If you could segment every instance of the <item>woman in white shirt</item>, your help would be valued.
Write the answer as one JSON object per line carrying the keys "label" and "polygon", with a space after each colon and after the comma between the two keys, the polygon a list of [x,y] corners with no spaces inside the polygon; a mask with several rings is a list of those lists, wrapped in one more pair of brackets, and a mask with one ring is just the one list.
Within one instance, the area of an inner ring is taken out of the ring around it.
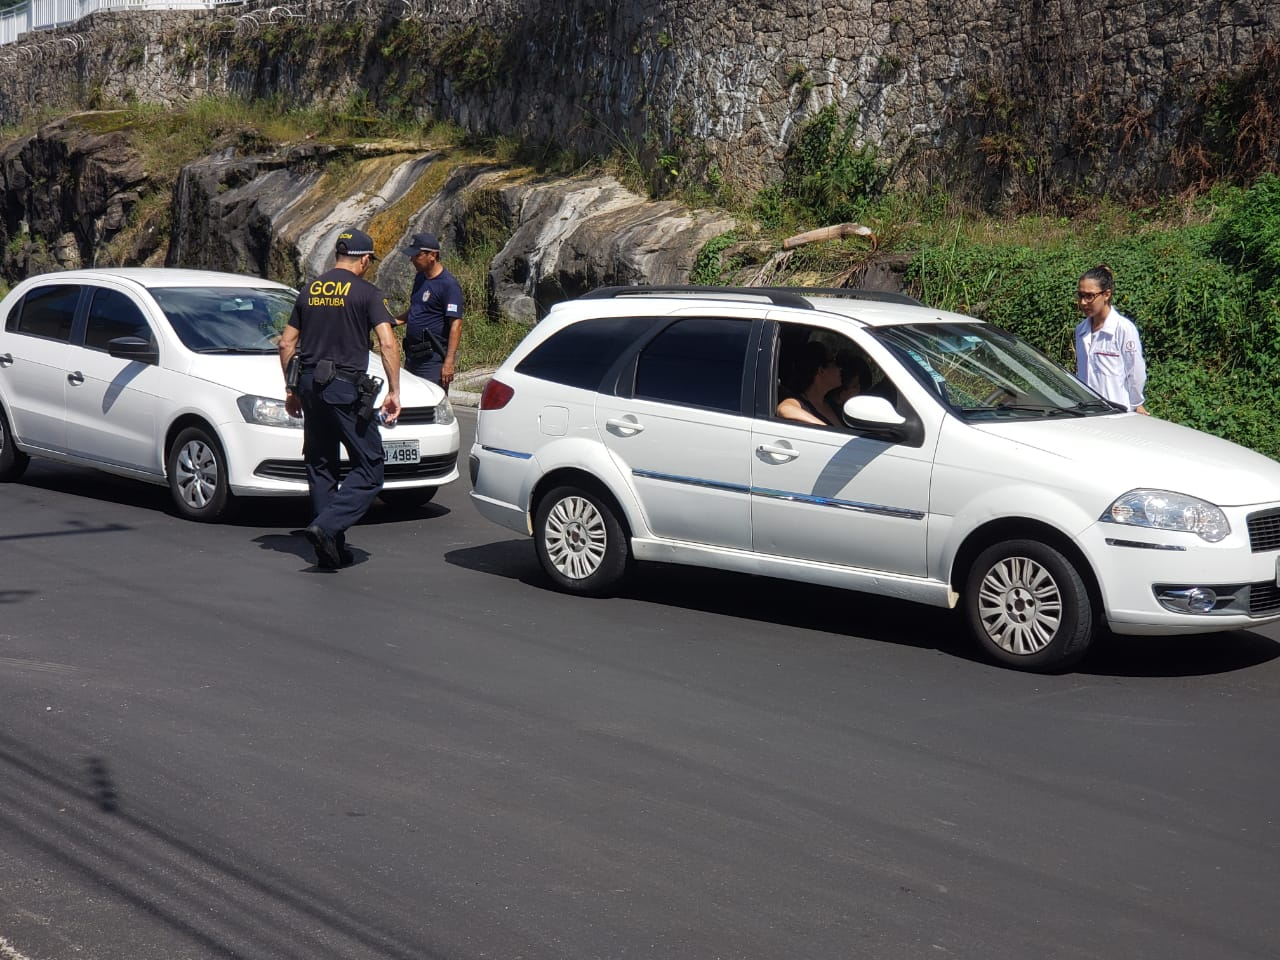
{"label": "woman in white shirt", "polygon": [[1124,406],[1127,410],[1147,414],[1144,404],[1146,369],[1141,343],[1136,326],[1112,307],[1113,277],[1108,266],[1100,265],[1085,272],[1078,280],[1076,302],[1084,318],[1075,330],[1074,344],[1078,378],[1107,399]]}

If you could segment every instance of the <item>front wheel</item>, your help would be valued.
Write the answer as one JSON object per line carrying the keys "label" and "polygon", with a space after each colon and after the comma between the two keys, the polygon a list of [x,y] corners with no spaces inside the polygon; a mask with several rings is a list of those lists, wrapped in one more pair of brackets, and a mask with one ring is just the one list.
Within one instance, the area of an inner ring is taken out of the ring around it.
{"label": "front wheel", "polygon": [[980,646],[989,657],[1009,667],[1036,672],[1050,672],[1066,669],[1084,656],[1096,632],[1096,618],[1092,600],[1082,577],[1073,562],[1055,548],[1034,540],[1013,540],[991,546],[980,554],[968,573],[963,600],[969,624]]}
{"label": "front wheel", "polygon": [[605,594],[621,580],[628,566],[629,552],[624,531],[620,522],[606,499],[594,493],[578,488],[567,486],[554,489],[540,500],[535,514],[534,535],[539,559],[548,576],[564,591],[581,595],[598,596]]}
{"label": "front wheel", "polygon": [[192,427],[181,431],[170,450],[167,463],[169,488],[174,502],[180,514],[189,519],[200,522],[212,522],[227,517],[234,501],[230,491],[225,456],[218,442],[202,428]]}
{"label": "front wheel", "polygon": [[24,472],[29,462],[29,456],[17,448],[14,436],[9,426],[4,409],[0,406],[0,482],[9,482],[19,479]]}

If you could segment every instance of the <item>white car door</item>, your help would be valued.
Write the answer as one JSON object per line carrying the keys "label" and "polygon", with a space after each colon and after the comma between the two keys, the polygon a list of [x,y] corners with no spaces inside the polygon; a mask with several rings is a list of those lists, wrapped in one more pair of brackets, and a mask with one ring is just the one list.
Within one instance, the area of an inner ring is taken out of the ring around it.
{"label": "white car door", "polygon": [[[822,562],[911,576],[925,576],[928,507],[935,441],[894,442],[865,435],[843,427],[809,425],[776,415],[776,393],[767,413],[753,422],[751,438],[751,516],[754,551],[772,556]],[[782,350],[776,353],[770,377],[785,380],[787,340],[795,347],[809,336],[822,340],[832,356],[854,354],[865,359],[865,352],[849,339],[833,331],[783,324],[780,328],[794,327],[782,338]],[[896,394],[877,366],[878,388]]]}
{"label": "white car door", "polygon": [[157,390],[165,374],[157,365],[112,357],[107,351],[108,341],[120,337],[135,337],[155,343],[155,337],[139,304],[126,292],[108,287],[94,287],[88,305],[83,345],[72,347],[68,357],[66,400],[67,449],[78,458],[135,470],[154,476],[163,476],[161,446],[157,437]]}
{"label": "white car door", "polygon": [[744,370],[752,329],[751,320],[716,317],[685,317],[674,320],[647,343],[624,374],[616,395],[600,393],[596,406],[597,427],[604,443],[632,484],[652,532],[660,538],[750,550],[750,465],[746,453],[753,419],[744,412]]}
{"label": "white car door", "polygon": [[33,287],[12,310],[5,322],[4,346],[0,351],[0,372],[14,432],[24,443],[43,450],[61,453],[66,449],[65,409],[66,365],[75,314],[82,288],[74,284],[51,284]]}

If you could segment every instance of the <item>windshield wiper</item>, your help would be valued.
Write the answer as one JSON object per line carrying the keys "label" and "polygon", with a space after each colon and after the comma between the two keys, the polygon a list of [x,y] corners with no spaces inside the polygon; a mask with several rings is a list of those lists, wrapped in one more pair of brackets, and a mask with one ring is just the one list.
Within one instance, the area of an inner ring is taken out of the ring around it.
{"label": "windshield wiper", "polygon": [[977,413],[999,413],[1004,411],[1032,413],[1048,416],[1067,415],[1065,416],[1079,417],[1086,416],[1085,412],[1078,407],[1064,407],[1047,404],[1000,404],[975,407],[966,407],[962,409],[966,414]]}
{"label": "windshield wiper", "polygon": [[1043,404],[1005,404],[1001,409],[1039,413],[1049,416],[1066,415],[1076,417],[1084,416],[1085,412],[1075,407],[1062,407],[1057,405]]}
{"label": "windshield wiper", "polygon": [[1074,405],[1073,410],[1080,411],[1082,416],[1087,411],[1123,412],[1127,412],[1127,408],[1104,398],[1082,401]]}

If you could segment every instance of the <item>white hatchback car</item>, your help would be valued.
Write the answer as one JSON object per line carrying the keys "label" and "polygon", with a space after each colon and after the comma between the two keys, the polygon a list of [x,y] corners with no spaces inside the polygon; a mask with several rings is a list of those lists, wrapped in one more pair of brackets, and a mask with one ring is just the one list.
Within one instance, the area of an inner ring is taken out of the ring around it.
{"label": "white hatchback car", "polygon": [[[225,516],[237,496],[306,495],[307,485],[302,455],[302,420],[288,417],[276,342],[293,306],[297,291],[264,279],[204,271],[138,268],[57,272],[26,279],[0,301],[0,482],[19,479],[31,456],[46,457],[169,486],[178,512],[193,520],[212,521]],[[418,505],[431,500],[440,485],[456,479],[459,431],[450,403],[440,387],[401,371],[402,416],[394,426],[382,426],[387,480],[381,497],[390,504]],[[381,361],[371,353],[369,373],[381,376]]]}
{"label": "white hatchback car", "polygon": [[[699,565],[836,586],[944,607],[962,606],[979,644],[999,663],[1032,670],[1060,670],[1079,660],[1103,624],[1119,634],[1177,634],[1250,628],[1280,619],[1280,464],[1240,446],[1157,418],[1121,412],[1038,351],[1002,329],[896,295],[852,291],[631,287],[602,289],[552,309],[496,372],[483,396],[470,463],[474,503],[486,518],[533,537],[543,568],[560,589],[595,594],[612,588],[633,558]],[[783,417],[780,401],[807,392],[811,408],[830,403],[841,423],[824,427]]]}

